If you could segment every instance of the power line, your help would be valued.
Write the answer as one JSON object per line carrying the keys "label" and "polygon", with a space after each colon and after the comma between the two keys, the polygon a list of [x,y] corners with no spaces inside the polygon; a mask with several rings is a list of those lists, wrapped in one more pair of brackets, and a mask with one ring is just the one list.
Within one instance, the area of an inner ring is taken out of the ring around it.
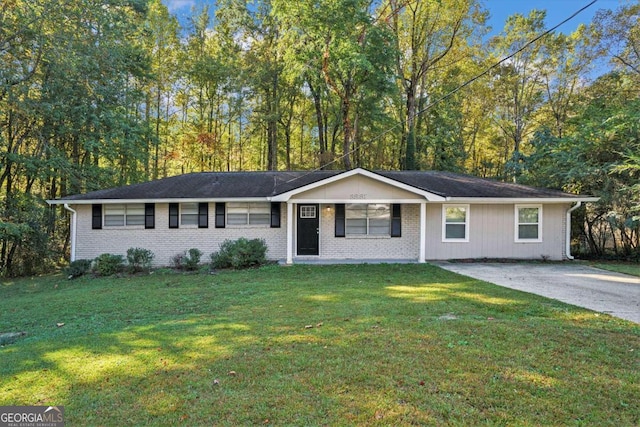
{"label": "power line", "polygon": [[[515,56],[526,49],[530,46],[549,34],[553,32],[558,28],[571,20],[597,2],[599,0],[593,0],[578,10],[570,16],[526,43],[519,49],[503,58],[472,78],[463,83],[446,94],[430,103],[416,113],[417,117],[439,103],[447,99],[461,90],[487,74],[492,70]],[[341,160],[346,156],[354,153],[362,148],[371,144],[385,135],[401,126],[397,123],[374,137],[328,163],[324,164],[323,167],[333,164]],[[322,170],[322,168],[317,168],[312,170],[307,174],[293,178],[286,182],[291,182],[317,171]]]}

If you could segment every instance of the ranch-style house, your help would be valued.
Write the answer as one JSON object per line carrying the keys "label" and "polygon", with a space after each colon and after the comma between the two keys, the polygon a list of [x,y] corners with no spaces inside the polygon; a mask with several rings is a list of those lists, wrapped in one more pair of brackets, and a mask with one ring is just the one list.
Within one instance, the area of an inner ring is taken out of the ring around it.
{"label": "ranch-style house", "polygon": [[169,265],[176,254],[195,247],[207,255],[218,250],[222,242],[242,237],[264,239],[268,247],[267,258],[289,264],[300,262],[422,262],[433,260],[494,258],[563,260],[572,258],[570,250],[571,212],[585,202],[597,201],[597,198],[574,195],[555,190],[536,188],[446,172],[426,171],[373,171],[358,168],[346,171],[200,172],[171,177],[143,183],[79,194],[48,201],[52,204],[62,204],[71,214],[71,260],[94,258],[103,253],[126,254],[127,249],[137,247],[154,251],[156,266]]}

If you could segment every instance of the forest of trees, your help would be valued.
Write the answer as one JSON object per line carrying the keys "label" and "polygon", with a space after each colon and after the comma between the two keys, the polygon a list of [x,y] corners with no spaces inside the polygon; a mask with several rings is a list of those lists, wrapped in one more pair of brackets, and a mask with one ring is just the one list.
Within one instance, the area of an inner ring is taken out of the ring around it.
{"label": "forest of trees", "polygon": [[640,258],[640,2],[623,2],[614,10],[598,10],[592,22],[570,34],[552,32],[530,43],[547,29],[544,10],[509,17],[503,28],[490,32],[481,0],[218,0],[215,7],[196,10],[183,26],[160,0],[3,0],[0,4],[0,277],[46,272],[63,262],[68,251],[68,216],[64,210],[47,206],[45,199],[197,171],[345,169],[351,168],[445,170],[602,197],[600,202],[579,211],[573,236],[584,255]]}

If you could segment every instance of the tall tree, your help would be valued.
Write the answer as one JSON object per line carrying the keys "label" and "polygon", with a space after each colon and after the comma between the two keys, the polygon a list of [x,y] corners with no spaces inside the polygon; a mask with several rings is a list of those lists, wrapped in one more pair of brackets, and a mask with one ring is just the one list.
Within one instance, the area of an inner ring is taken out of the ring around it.
{"label": "tall tree", "polygon": [[522,162],[522,150],[527,138],[533,130],[533,122],[535,114],[542,104],[543,100],[543,84],[539,64],[541,48],[541,42],[531,45],[524,49],[525,44],[543,32],[545,28],[544,20],[546,15],[546,11],[532,10],[528,16],[518,14],[508,17],[503,33],[495,37],[491,43],[497,54],[501,57],[513,54],[510,60],[502,64],[494,75],[491,84],[498,102],[495,114],[495,123],[501,130],[503,137],[503,159],[507,166],[505,178],[517,179],[521,172]]}
{"label": "tall tree", "polygon": [[[147,164],[147,175],[154,179],[160,177],[160,158],[167,155],[161,153],[161,146],[164,138],[166,148],[169,135],[169,122],[174,109],[173,102],[175,91],[175,86],[178,79],[178,60],[181,47],[179,41],[179,24],[175,16],[171,16],[166,6],[162,4],[161,0],[150,0],[144,28],[143,46],[150,57],[151,74],[145,100],[145,115],[148,123],[150,139],[147,143],[147,147],[152,148],[152,154]],[[166,164],[163,168],[162,175],[167,176]]]}
{"label": "tall tree", "polygon": [[416,129],[420,100],[425,98],[430,102],[435,99],[424,84],[429,73],[433,74],[430,79],[437,86],[446,83],[441,79],[437,79],[436,75],[447,76],[447,70],[458,64],[466,53],[461,48],[471,42],[474,27],[481,27],[486,17],[476,0],[457,0],[446,2],[435,0],[413,0],[407,1],[389,0],[382,9],[382,13],[393,30],[397,40],[396,61],[398,84],[405,104],[402,110],[402,136],[404,151],[403,168],[408,169],[416,169]]}

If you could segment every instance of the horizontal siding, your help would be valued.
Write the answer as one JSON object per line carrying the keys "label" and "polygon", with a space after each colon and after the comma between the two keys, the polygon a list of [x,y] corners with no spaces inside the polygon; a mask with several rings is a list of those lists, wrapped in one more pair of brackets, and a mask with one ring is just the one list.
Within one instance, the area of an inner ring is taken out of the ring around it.
{"label": "horizontal siding", "polygon": [[468,242],[442,242],[442,204],[428,204],[427,209],[427,237],[426,258],[435,260],[454,259],[500,258],[521,259],[539,259],[543,257],[555,260],[563,260],[564,252],[564,239],[567,204],[543,204],[543,221],[542,242],[515,242],[515,217],[513,204],[505,205],[490,204],[478,205],[471,205],[469,211],[470,218]]}

